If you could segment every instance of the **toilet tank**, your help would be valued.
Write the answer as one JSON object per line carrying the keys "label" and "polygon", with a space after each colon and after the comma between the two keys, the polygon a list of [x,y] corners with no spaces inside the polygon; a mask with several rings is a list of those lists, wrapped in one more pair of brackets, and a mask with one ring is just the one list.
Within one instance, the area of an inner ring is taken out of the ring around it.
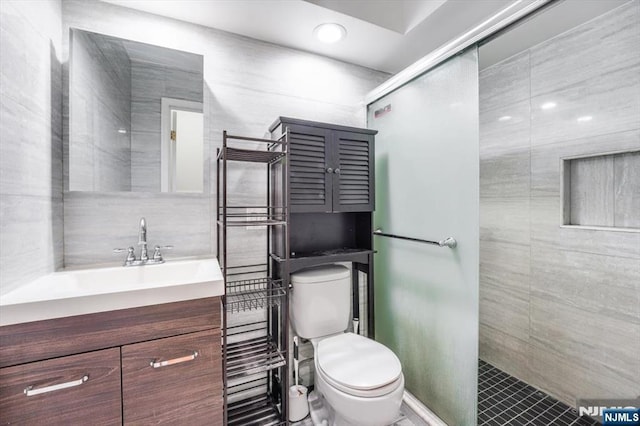
{"label": "toilet tank", "polygon": [[293,288],[291,294],[290,305],[291,321],[296,334],[307,339],[325,336],[342,332],[348,328],[350,316],[351,282],[351,276],[350,269],[344,266],[335,264],[321,266],[303,270],[292,274],[291,281]]}

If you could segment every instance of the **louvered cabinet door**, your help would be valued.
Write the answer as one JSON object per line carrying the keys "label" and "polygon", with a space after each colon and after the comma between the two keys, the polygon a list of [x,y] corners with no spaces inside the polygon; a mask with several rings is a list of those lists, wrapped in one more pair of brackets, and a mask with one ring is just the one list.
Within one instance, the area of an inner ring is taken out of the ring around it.
{"label": "louvered cabinet door", "polygon": [[289,129],[290,174],[289,188],[290,198],[289,205],[292,213],[321,212],[332,212],[332,192],[333,166],[329,165],[330,153],[331,132],[325,129],[291,125]]}
{"label": "louvered cabinet door", "polygon": [[374,135],[335,131],[333,145],[334,170],[333,189],[333,211],[342,212],[374,211]]}

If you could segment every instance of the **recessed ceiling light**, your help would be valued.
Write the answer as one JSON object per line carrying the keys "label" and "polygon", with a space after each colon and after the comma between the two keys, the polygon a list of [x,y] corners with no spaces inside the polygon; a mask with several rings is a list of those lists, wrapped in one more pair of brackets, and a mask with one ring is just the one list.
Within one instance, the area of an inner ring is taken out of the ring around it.
{"label": "recessed ceiling light", "polygon": [[512,117],[507,115],[503,116],[502,116],[498,118],[498,121],[507,121],[512,119]]}
{"label": "recessed ceiling light", "polygon": [[551,109],[557,106],[558,105],[554,102],[547,102],[541,105],[541,109],[546,110]]}
{"label": "recessed ceiling light", "polygon": [[587,122],[592,120],[594,118],[591,116],[580,116],[582,117],[578,117],[577,120],[579,122]]}
{"label": "recessed ceiling light", "polygon": [[127,130],[123,128],[119,128],[121,129],[118,129],[118,133],[122,134],[126,134],[127,132]]}
{"label": "recessed ceiling light", "polygon": [[324,23],[316,27],[313,32],[316,38],[321,42],[330,44],[335,43],[343,39],[346,35],[346,29],[341,25],[334,23]]}

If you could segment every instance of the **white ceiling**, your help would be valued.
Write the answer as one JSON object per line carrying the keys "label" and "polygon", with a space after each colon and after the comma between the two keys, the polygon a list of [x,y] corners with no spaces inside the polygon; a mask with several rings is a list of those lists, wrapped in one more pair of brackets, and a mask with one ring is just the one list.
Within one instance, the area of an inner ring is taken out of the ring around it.
{"label": "white ceiling", "polygon": [[565,0],[552,3],[538,14],[515,25],[502,35],[496,37],[479,48],[479,68],[483,69],[542,42],[567,31],[572,28],[595,18],[627,2],[628,0]]}
{"label": "white ceiling", "polygon": [[[227,31],[257,39],[311,52],[390,73],[396,73],[438,47],[486,19],[514,1],[511,0],[290,0],[102,0],[110,3]],[[333,45],[323,44],[314,38],[312,32],[317,25],[326,22],[335,22],[344,26],[348,31],[346,39]]]}
{"label": "white ceiling", "polygon": [[[118,5],[226,31],[277,44],[311,52],[371,68],[395,74],[441,46],[461,35],[515,2],[515,0],[187,0],[102,0]],[[554,2],[541,18],[516,26],[507,37],[499,37],[482,47],[480,57],[480,68],[488,66],[571,28],[621,4],[627,0],[567,0]],[[347,29],[347,37],[341,42],[331,45],[324,44],[314,38],[313,31],[316,26],[327,22],[339,23]],[[518,0],[525,4],[534,0]]]}

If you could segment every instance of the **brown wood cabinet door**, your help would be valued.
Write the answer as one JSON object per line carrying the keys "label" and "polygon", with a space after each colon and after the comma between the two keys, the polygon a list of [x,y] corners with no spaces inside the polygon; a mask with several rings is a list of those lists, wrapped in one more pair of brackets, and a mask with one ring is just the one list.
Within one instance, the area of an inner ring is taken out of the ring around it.
{"label": "brown wood cabinet door", "polygon": [[125,425],[143,424],[200,425],[222,425],[222,375],[220,330],[216,329],[129,345],[122,347],[123,416]]}
{"label": "brown wood cabinet door", "polygon": [[0,423],[5,424],[36,425],[118,425],[122,423],[121,406],[120,348],[113,348],[88,353],[8,367],[0,369]]}

